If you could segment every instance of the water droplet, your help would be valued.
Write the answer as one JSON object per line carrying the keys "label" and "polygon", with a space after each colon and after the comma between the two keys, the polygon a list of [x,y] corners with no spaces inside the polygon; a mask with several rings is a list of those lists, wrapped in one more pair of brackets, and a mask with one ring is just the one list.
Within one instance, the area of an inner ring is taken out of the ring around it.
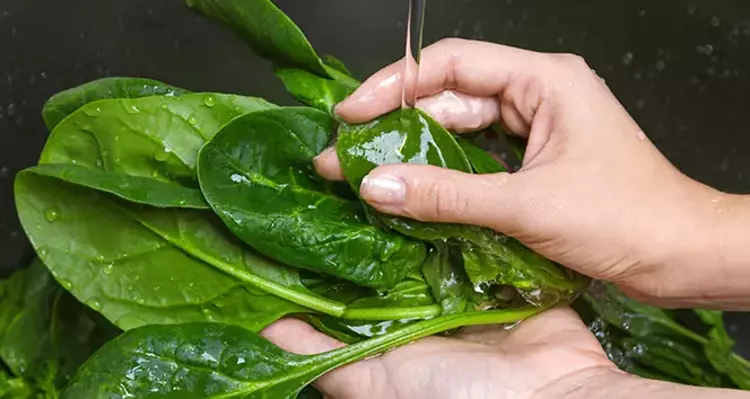
{"label": "water droplet", "polygon": [[37,230],[41,230],[42,226],[41,224],[36,224],[36,226],[35,226]]}
{"label": "water droplet", "polygon": [[205,96],[204,101],[205,105],[209,107],[213,107],[216,105],[216,101],[214,97],[210,95],[206,97]]}
{"label": "water droplet", "polygon": [[158,170],[154,169],[151,174],[152,177],[155,178],[159,178],[160,174]]}
{"label": "water droplet", "polygon": [[169,152],[165,150],[159,150],[155,153],[154,157],[157,162],[164,162],[168,160],[169,156]]}
{"label": "water droplet", "polygon": [[165,110],[169,108],[167,104],[163,104],[160,106],[162,107],[160,108]]}
{"label": "water droplet", "polygon": [[666,63],[664,62],[666,61],[660,60],[656,62],[655,66],[656,70],[660,72],[664,70],[666,67]]}
{"label": "water droplet", "polygon": [[133,104],[128,107],[125,108],[127,113],[134,114],[140,113],[140,109],[134,104]]}
{"label": "water droplet", "polygon": [[127,288],[128,291],[132,291],[134,290],[134,286],[132,285],[128,285]]}
{"label": "water droplet", "polygon": [[195,284],[192,282],[191,282],[187,285],[192,288],[192,286],[193,288]]}
{"label": "water droplet", "polygon": [[71,281],[63,279],[60,279],[59,281],[62,286],[67,290],[71,290],[73,287],[73,285]]}
{"label": "water droplet", "polygon": [[45,260],[47,257],[49,252],[47,247],[45,246],[41,246],[37,249],[37,253],[39,257],[41,260]]}
{"label": "water droplet", "polygon": [[13,116],[16,112],[16,107],[14,103],[10,103],[7,107],[6,112],[8,116]]}
{"label": "water droplet", "polygon": [[169,281],[171,282],[175,282],[176,281],[175,277],[169,277]]}
{"label": "water droplet", "polygon": [[105,256],[104,256],[100,254],[96,256],[96,260],[99,262],[104,262],[105,260]]}
{"label": "water droplet", "polygon": [[44,218],[49,222],[53,222],[59,219],[60,217],[60,211],[58,207],[57,206],[53,206],[44,210]]}
{"label": "water droplet", "polygon": [[146,304],[145,303],[145,300],[143,298],[139,298],[136,300],[137,304],[142,305]]}
{"label": "water droplet", "polygon": [[113,273],[114,269],[114,263],[110,263],[110,264],[105,265],[103,269],[102,270],[105,275],[110,275]]}
{"label": "water droplet", "polygon": [[631,52],[626,52],[623,56],[622,62],[626,65],[630,65],[632,62],[634,58],[634,54]]}
{"label": "water droplet", "polygon": [[103,163],[101,159],[97,159],[95,162],[96,166],[99,168],[101,168],[103,165]]}
{"label": "water droplet", "polygon": [[135,275],[133,279],[137,282],[140,281],[141,277],[139,275]]}
{"label": "water droplet", "polygon": [[203,308],[202,311],[203,314],[206,315],[210,314],[210,310],[206,308]]}
{"label": "water droplet", "polygon": [[120,136],[116,134],[113,138],[114,142],[118,142],[120,138]]}
{"label": "water droplet", "polygon": [[188,123],[193,126],[197,125],[198,124],[198,120],[196,116],[192,115],[188,118]]}
{"label": "water droplet", "polygon": [[92,298],[85,302],[90,308],[96,311],[101,311],[103,306],[100,300],[96,298]]}
{"label": "water droplet", "polygon": [[713,16],[710,20],[710,22],[711,26],[715,27],[719,27],[721,23],[720,19],[716,16]]}
{"label": "water droplet", "polygon": [[157,284],[154,288],[154,291],[158,291],[160,290],[160,286],[158,285]]}

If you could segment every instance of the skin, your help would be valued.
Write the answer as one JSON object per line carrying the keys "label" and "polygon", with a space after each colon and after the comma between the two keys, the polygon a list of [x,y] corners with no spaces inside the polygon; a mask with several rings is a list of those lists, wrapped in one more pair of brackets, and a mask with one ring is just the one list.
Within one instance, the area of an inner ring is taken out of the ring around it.
{"label": "skin", "polygon": [[[512,133],[529,139],[523,168],[515,174],[471,175],[428,166],[390,165],[375,169],[363,182],[360,195],[379,211],[425,221],[465,223],[493,228],[516,238],[543,255],[593,278],[611,281],[634,298],[665,307],[695,307],[741,310],[750,309],[750,251],[745,251],[746,234],[741,227],[750,224],[750,197],[723,193],[682,175],[655,147],[598,76],[578,56],[538,53],[487,43],[448,38],[423,50],[417,105],[449,129],[460,132],[473,131],[498,122]],[[468,330],[452,338],[430,338],[333,372],[321,378],[316,385],[328,398],[557,398],[626,397],[673,398],[749,398],[749,393],[689,387],[641,379],[621,373],[607,358],[596,341],[572,310],[560,308],[544,312],[509,331],[497,326]],[[401,106],[401,61],[376,73],[335,110],[342,119],[352,123],[366,122]],[[262,332],[267,338],[291,352],[320,353],[342,345],[299,321],[283,319]],[[344,179],[334,151],[327,150],[316,159],[317,172],[329,179]]]}

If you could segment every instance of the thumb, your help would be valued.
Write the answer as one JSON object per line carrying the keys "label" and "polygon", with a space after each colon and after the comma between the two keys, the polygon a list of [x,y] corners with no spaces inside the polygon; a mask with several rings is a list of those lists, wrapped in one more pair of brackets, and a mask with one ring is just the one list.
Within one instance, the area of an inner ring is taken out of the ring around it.
{"label": "thumb", "polygon": [[428,222],[438,222],[457,223],[481,226],[499,230],[510,235],[519,224],[518,211],[517,178],[507,173],[501,173],[489,175],[474,175],[432,166],[402,164],[381,166],[365,177],[360,188],[360,196],[380,212]]}

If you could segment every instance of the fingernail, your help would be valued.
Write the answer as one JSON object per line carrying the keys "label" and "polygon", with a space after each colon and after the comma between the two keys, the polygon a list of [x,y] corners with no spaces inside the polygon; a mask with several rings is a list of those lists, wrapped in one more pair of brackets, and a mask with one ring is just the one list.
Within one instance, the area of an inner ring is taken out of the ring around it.
{"label": "fingernail", "polygon": [[403,180],[393,175],[384,174],[375,176],[367,176],[364,178],[360,188],[360,194],[362,198],[369,202],[386,205],[396,205],[405,202],[406,188]]}

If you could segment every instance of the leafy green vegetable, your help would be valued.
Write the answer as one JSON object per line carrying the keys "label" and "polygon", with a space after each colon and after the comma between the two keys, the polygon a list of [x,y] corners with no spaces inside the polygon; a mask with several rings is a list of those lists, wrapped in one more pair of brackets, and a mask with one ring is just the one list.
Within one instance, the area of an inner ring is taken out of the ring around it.
{"label": "leafy green vegetable", "polygon": [[331,79],[325,78],[300,69],[283,68],[277,70],[276,74],[285,86],[288,92],[292,94],[296,99],[302,103],[332,114],[334,109],[335,105],[347,98],[355,89]]}
{"label": "leafy green vegetable", "polygon": [[[17,207],[22,224],[37,252],[59,282],[79,299],[125,330],[152,323],[167,324],[206,320],[240,325],[256,331],[285,315],[306,310],[285,299],[316,306],[334,314],[343,314],[343,307],[305,291],[295,272],[267,260],[244,249],[205,212],[184,210],[137,209],[113,200],[110,196],[44,176],[38,176],[32,170],[20,172],[16,180],[15,192]],[[52,209],[56,218],[49,218]],[[106,235],[100,232],[106,225]]]}
{"label": "leafy green vegetable", "polygon": [[136,203],[165,208],[175,207],[197,209],[209,209],[200,190],[158,180],[148,177],[133,176],[125,174],[84,167],[73,164],[44,164],[29,169],[36,174],[56,178],[74,184],[106,192]]}
{"label": "leafy green vegetable", "polygon": [[358,203],[334,195],[330,186],[315,174],[312,161],[331,141],[333,119],[323,112],[307,108],[284,108],[247,114],[227,124],[217,136],[200,151],[199,180],[206,200],[232,231],[246,243],[264,254],[288,265],[328,274],[365,286],[380,289],[392,288],[411,271],[419,268],[425,256],[425,246],[370,226],[364,221]]}
{"label": "leafy green vegetable", "polygon": [[177,395],[182,398],[228,397],[294,399],[304,387],[330,370],[380,353],[420,338],[462,326],[485,324],[510,323],[529,317],[539,312],[539,308],[455,314],[417,323],[385,335],[319,355],[304,356],[288,353],[255,334],[241,328],[211,324],[186,324],[174,326],[149,326],[134,330],[109,343],[86,363],[64,394],[62,398],[109,398],[130,395],[134,397],[167,397]]}
{"label": "leafy green vegetable", "polygon": [[[403,234],[430,242],[452,239],[460,243],[466,272],[474,286],[484,290],[496,284],[515,286],[528,302],[537,304],[554,303],[574,294],[575,290],[585,285],[585,281],[571,275],[557,265],[528,249],[515,240],[494,231],[473,226],[421,222],[378,214],[375,219]],[[396,163],[404,163],[430,165],[472,173],[472,166],[465,153],[450,133],[419,110],[399,110],[366,124],[355,126],[344,124],[340,125],[337,151],[344,173],[354,190],[358,190],[364,177],[377,166]]]}
{"label": "leafy green vegetable", "polygon": [[469,160],[475,173],[480,174],[491,174],[505,172],[509,172],[502,163],[501,163],[485,150],[466,139],[459,138],[457,141],[465,153]]}
{"label": "leafy green vegetable", "polygon": [[319,57],[303,33],[294,22],[269,0],[236,1],[232,0],[184,0],[188,6],[223,23],[249,44],[256,53],[265,58],[278,63],[281,62],[299,66],[322,76],[328,76],[328,68]]}
{"label": "leafy green vegetable", "polygon": [[437,249],[432,250],[422,267],[422,271],[432,290],[433,297],[439,300],[442,307],[443,314],[457,313],[464,312],[468,307],[470,299],[472,295],[473,288],[463,268],[463,263],[460,254],[451,253],[447,243],[441,243]]}
{"label": "leafy green vegetable", "polygon": [[734,342],[728,334],[724,325],[723,316],[723,312],[703,310],[696,310],[696,312],[704,323],[712,327],[708,334],[708,340],[704,348],[706,356],[716,370],[729,376],[734,383],[740,388],[746,390],[750,390],[750,362],[743,358],[738,356],[733,352]]}
{"label": "leafy green vegetable", "polygon": [[[57,284],[42,263],[36,260],[29,268],[18,271],[7,282],[14,294],[0,298],[0,307],[4,314],[11,314],[0,332],[0,358],[16,376],[34,382],[46,392],[53,392],[65,385],[84,361],[101,345],[117,335],[120,332],[99,316],[77,302]],[[9,390],[21,382],[6,382]]]}
{"label": "leafy green vegetable", "polygon": [[58,125],[61,121],[81,107],[91,102],[104,99],[127,98],[137,98],[153,96],[160,96],[177,97],[189,93],[188,91],[151,79],[120,77],[105,78],[89,82],[74,88],[63,91],[53,96],[45,103],[42,113],[46,125],[50,131]]}
{"label": "leafy green vegetable", "polygon": [[354,76],[347,67],[343,61],[338,58],[334,56],[326,53],[323,57],[325,64],[338,71],[353,78]]}
{"label": "leafy green vegetable", "polygon": [[40,164],[44,165],[39,172],[74,183],[113,194],[130,201],[161,207],[180,207],[198,209],[208,208],[197,187],[195,164],[199,148],[215,134],[223,124],[244,113],[276,107],[262,99],[209,93],[205,94],[190,94],[179,97],[163,96],[128,99],[101,100],[86,104],[59,124],[49,137],[41,156]]}

